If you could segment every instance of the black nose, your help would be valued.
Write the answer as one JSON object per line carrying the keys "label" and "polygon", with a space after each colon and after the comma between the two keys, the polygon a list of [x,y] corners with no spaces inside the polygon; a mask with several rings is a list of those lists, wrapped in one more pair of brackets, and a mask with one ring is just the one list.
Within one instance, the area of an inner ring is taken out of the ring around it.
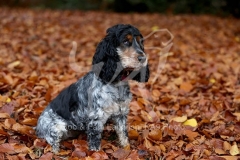
{"label": "black nose", "polygon": [[146,57],[144,56],[138,56],[138,58],[139,62],[144,63],[146,61]]}

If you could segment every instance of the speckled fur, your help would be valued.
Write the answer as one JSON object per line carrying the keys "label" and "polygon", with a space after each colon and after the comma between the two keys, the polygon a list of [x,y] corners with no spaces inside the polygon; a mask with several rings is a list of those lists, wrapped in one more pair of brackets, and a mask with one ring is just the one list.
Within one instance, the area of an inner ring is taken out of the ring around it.
{"label": "speckled fur", "polygon": [[[87,135],[89,150],[100,150],[101,135],[105,124],[108,119],[112,119],[115,124],[115,129],[121,145],[126,146],[129,144],[127,132],[127,117],[129,110],[129,104],[132,98],[132,94],[130,92],[128,81],[122,79],[124,76],[124,68],[117,51],[122,42],[124,37],[128,34],[136,35],[140,35],[139,31],[134,27],[130,25],[117,25],[107,30],[107,35],[100,43],[93,58],[93,69],[83,77],[62,91],[60,93],[46,108],[40,116],[38,122],[36,129],[36,134],[41,138],[45,138],[46,140],[52,147],[53,152],[58,152],[59,150],[60,141],[73,137],[78,136],[81,131],[86,131]],[[149,71],[147,63],[139,63],[137,67],[142,69],[135,73],[131,79],[140,82],[147,82],[149,75]],[[119,41],[114,44],[110,44],[116,39]],[[101,67],[95,65],[104,62]],[[116,33],[117,33],[122,31],[118,38]],[[120,73],[116,76],[113,76],[115,72]],[[108,54],[113,51],[112,55]],[[126,31],[126,35],[122,36],[125,33]],[[114,39],[111,41],[108,39]],[[109,48],[112,51],[108,51]],[[138,54],[135,51],[134,54]]]}

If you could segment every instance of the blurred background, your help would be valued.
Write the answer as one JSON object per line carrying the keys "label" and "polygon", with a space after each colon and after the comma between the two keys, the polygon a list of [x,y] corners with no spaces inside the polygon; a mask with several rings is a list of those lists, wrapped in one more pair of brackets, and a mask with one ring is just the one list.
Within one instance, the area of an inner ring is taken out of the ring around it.
{"label": "blurred background", "polygon": [[127,12],[141,12],[139,13],[148,12],[155,12],[171,14],[176,14],[183,13],[190,14],[188,13],[197,14],[209,14],[221,16],[229,16],[240,17],[240,1],[238,0],[178,0],[120,0],[11,0],[5,1],[7,0],[0,0],[0,6],[17,7],[26,7],[46,9],[46,8],[55,9],[69,9],[73,10],[77,9],[84,10],[100,10],[104,11]]}

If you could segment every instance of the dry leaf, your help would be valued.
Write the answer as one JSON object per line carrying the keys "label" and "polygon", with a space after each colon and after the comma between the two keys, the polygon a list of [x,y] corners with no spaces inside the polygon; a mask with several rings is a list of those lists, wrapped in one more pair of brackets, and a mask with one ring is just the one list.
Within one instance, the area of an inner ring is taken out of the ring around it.
{"label": "dry leaf", "polygon": [[119,149],[112,154],[114,157],[114,158],[120,159],[123,159],[127,157],[129,155],[130,151],[129,150]]}
{"label": "dry leaf", "polygon": [[226,160],[239,160],[239,156],[220,156],[220,157],[225,159]]}
{"label": "dry leaf", "polygon": [[151,142],[146,138],[145,137],[143,144],[143,146],[149,149],[150,148],[153,146]]}
{"label": "dry leaf", "polygon": [[192,119],[187,120],[182,124],[187,126],[188,125],[194,127],[198,126],[197,125],[197,123],[196,119],[192,118]]}
{"label": "dry leaf", "polygon": [[0,118],[5,119],[5,118],[9,118],[10,117],[8,113],[0,113]]}
{"label": "dry leaf", "polygon": [[187,120],[187,116],[182,116],[180,117],[175,117],[170,120],[170,121],[174,120],[172,121],[180,122],[181,123],[186,121]]}
{"label": "dry leaf", "polygon": [[132,129],[128,131],[129,140],[130,139],[138,139],[139,133],[135,130]]}
{"label": "dry leaf", "polygon": [[180,89],[186,91],[186,92],[190,92],[193,88],[192,84],[189,82],[184,82],[180,85]]}
{"label": "dry leaf", "polygon": [[159,129],[155,129],[157,130],[151,130],[148,135],[149,138],[153,140],[159,141],[162,140],[162,131]]}
{"label": "dry leaf", "polygon": [[224,141],[223,146],[224,150],[227,151],[231,149],[231,147],[230,143],[229,143],[226,141]]}
{"label": "dry leaf", "polygon": [[53,154],[54,153],[49,152],[45,154],[40,157],[39,160],[52,160]]}
{"label": "dry leaf", "polygon": [[141,110],[141,115],[140,115],[142,119],[146,122],[153,122],[153,118],[149,115],[150,114],[145,111]]}
{"label": "dry leaf", "polygon": [[238,146],[237,146],[236,142],[234,142],[230,149],[230,154],[233,156],[238,155],[240,153],[239,150]]}

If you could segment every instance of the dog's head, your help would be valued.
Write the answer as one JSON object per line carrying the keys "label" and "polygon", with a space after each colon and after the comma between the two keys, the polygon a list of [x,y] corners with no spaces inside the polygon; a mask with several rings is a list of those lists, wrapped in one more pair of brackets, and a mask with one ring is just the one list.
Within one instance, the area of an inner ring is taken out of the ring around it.
{"label": "dog's head", "polygon": [[140,82],[147,82],[149,77],[148,59],[146,54],[144,51],[143,38],[141,34],[138,29],[130,25],[119,24],[107,29],[107,34],[105,38],[101,41],[97,47],[96,52],[93,58],[93,70],[100,78],[106,82],[114,82],[131,79]]}

